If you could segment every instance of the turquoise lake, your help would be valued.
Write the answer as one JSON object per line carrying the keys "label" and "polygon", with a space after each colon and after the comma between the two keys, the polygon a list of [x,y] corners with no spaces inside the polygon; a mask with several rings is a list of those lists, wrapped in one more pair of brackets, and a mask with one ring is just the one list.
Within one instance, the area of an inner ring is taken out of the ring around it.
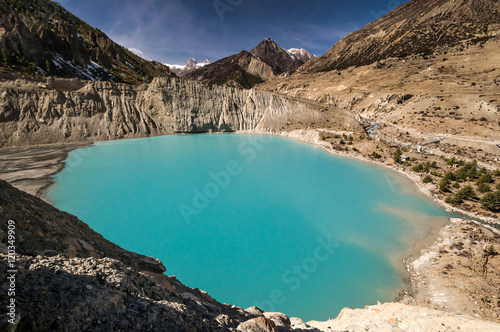
{"label": "turquoise lake", "polygon": [[91,147],[72,151],[66,160],[66,168],[55,177],[56,183],[51,189],[48,197],[57,208],[74,214],[108,239],[128,250],[159,258],[167,268],[167,275],[174,275],[187,286],[203,289],[220,302],[234,304],[245,308],[255,305],[267,311],[279,311],[304,320],[323,320],[336,317],[343,307],[360,307],[394,299],[404,286],[401,259],[411,249],[408,244],[418,240],[424,230],[445,223],[449,214],[416,191],[409,180],[399,174],[368,163],[334,156],[320,148],[286,138],[232,134],[200,134],[196,135],[178,135],[97,143]]}

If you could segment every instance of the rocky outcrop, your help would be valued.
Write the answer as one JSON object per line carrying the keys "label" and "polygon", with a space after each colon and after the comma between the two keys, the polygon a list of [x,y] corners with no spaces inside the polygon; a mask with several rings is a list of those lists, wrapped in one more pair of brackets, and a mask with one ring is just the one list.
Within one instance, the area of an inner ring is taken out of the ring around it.
{"label": "rocky outcrop", "polygon": [[138,86],[105,82],[94,82],[75,80],[54,80],[42,81],[28,80],[5,81],[0,84],[0,146],[22,145],[86,140],[91,141],[180,133],[222,132],[241,131],[271,132],[288,121],[314,120],[321,116],[319,107],[316,103],[295,101],[286,97],[268,92],[216,86],[208,87],[200,83],[167,78],[156,78],[152,83]]}
{"label": "rocky outcrop", "polygon": [[324,55],[316,60],[309,62],[299,69],[300,72],[307,73],[319,72],[344,69],[353,66],[361,66],[392,57],[402,57],[419,54],[430,54],[438,50],[445,50],[450,47],[458,47],[462,49],[471,44],[480,43],[498,34],[500,26],[500,2],[487,0],[413,0],[404,4],[383,17],[352,33],[338,42]]}

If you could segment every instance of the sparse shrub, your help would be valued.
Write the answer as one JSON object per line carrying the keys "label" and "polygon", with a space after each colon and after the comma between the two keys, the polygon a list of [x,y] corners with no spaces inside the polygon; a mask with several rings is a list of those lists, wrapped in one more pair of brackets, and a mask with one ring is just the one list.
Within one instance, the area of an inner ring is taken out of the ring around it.
{"label": "sparse shrub", "polygon": [[480,183],[477,187],[477,189],[480,193],[484,193],[492,191],[491,190],[491,188],[489,184],[484,183]]}
{"label": "sparse shrub", "polygon": [[476,194],[474,190],[471,186],[465,186],[456,193],[455,196],[463,200],[469,200],[476,197]]}
{"label": "sparse shrub", "polygon": [[452,186],[453,188],[457,188],[457,189],[461,187],[458,181],[456,182],[454,182]]}
{"label": "sparse shrub", "polygon": [[444,178],[442,179],[441,179],[439,183],[439,187],[440,191],[445,192],[446,192],[450,191],[449,187],[450,185],[450,181],[448,179]]}
{"label": "sparse shrub", "polygon": [[498,255],[498,253],[493,246],[494,245],[491,245],[486,248],[485,253],[488,256],[493,256]]}
{"label": "sparse shrub", "polygon": [[455,205],[459,205],[463,203],[463,200],[458,197],[454,196],[456,195],[452,195],[445,198],[445,202],[451,204]]}
{"label": "sparse shrub", "polygon": [[479,177],[480,178],[476,181],[476,185],[480,186],[478,185],[482,184],[489,183],[493,182],[493,178],[492,178],[491,174],[484,174]]}
{"label": "sparse shrub", "polygon": [[447,165],[451,165],[450,166],[455,164],[456,162],[456,158],[454,157],[451,158],[446,160],[447,161]]}
{"label": "sparse shrub", "polygon": [[481,202],[485,208],[492,211],[496,211],[500,210],[500,191],[494,191],[496,192],[492,192],[485,194],[481,200]]}
{"label": "sparse shrub", "polygon": [[402,152],[400,148],[398,147],[393,155],[393,159],[395,163],[401,164],[402,162],[401,155],[402,157]]}
{"label": "sparse shrub", "polygon": [[382,156],[378,153],[375,151],[369,156],[373,157],[371,158],[380,159]]}
{"label": "sparse shrub", "polygon": [[428,183],[432,183],[433,181],[432,177],[429,175],[428,175],[424,177],[422,181],[424,181],[422,182],[426,184]]}

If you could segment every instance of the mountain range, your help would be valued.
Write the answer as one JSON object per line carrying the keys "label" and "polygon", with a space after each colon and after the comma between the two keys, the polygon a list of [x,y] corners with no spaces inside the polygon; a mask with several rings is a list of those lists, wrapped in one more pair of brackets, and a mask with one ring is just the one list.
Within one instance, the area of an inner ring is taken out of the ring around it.
{"label": "mountain range", "polygon": [[195,59],[191,57],[187,61],[186,65],[182,65],[164,64],[167,66],[178,76],[181,77],[186,75],[186,74],[204,66],[213,63],[209,59],[205,59],[203,62],[199,63]]}

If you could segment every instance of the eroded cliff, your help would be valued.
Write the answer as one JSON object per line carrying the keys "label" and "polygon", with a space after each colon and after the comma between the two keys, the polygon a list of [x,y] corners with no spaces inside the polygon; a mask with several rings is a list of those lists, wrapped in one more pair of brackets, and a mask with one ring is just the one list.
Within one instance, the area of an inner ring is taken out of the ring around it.
{"label": "eroded cliff", "polygon": [[[24,80],[6,80],[0,83],[0,146],[12,146],[75,141],[91,141],[138,137],[178,133],[223,132],[238,131],[272,132],[289,122],[306,121],[319,121],[325,114],[317,103],[299,101],[266,91],[244,90],[235,88],[204,85],[200,83],[167,78],[156,78],[149,84],[134,86],[104,82],[95,82],[76,80],[50,79],[46,81]],[[340,125],[356,121],[346,113],[340,111],[336,116]]]}

